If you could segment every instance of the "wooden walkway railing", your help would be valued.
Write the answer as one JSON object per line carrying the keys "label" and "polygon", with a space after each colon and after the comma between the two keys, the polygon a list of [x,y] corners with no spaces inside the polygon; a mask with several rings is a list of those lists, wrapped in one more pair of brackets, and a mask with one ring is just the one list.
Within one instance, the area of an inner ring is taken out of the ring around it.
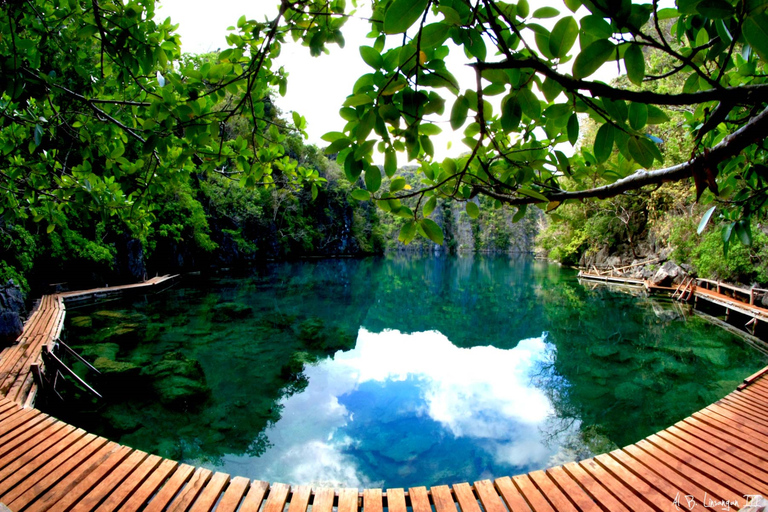
{"label": "wooden walkway railing", "polygon": [[678,423],[635,444],[593,458],[520,475],[466,483],[404,489],[332,489],[258,481],[197,468],[126,447],[78,429],[28,406],[23,390],[29,381],[28,365],[37,361],[36,349],[58,336],[65,308],[60,296],[46,296],[27,324],[18,345],[0,354],[4,398],[0,396],[0,502],[14,512],[81,511],[308,512],[370,512],[435,512],[628,511],[737,510],[748,504],[751,496],[768,494],[768,368],[750,377],[736,391]]}

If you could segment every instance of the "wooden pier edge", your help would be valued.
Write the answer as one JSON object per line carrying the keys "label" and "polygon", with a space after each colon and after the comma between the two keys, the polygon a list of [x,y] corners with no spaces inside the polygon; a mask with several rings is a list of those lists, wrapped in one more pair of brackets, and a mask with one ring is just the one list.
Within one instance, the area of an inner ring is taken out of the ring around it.
{"label": "wooden pier edge", "polygon": [[[722,400],[637,443],[592,458],[525,474],[446,485],[400,489],[333,489],[265,482],[217,473],[151,455],[97,437],[44,414],[32,407],[32,366],[38,364],[41,350],[57,338],[64,316],[64,298],[95,296],[104,290],[87,290],[43,297],[16,344],[0,352],[0,512],[6,507],[13,512],[101,511],[284,512],[335,512],[409,512],[487,512],[685,510],[759,510],[757,497],[768,493],[768,367],[747,378],[741,386]],[[164,276],[153,282],[125,286],[126,290],[161,284],[173,276]]]}

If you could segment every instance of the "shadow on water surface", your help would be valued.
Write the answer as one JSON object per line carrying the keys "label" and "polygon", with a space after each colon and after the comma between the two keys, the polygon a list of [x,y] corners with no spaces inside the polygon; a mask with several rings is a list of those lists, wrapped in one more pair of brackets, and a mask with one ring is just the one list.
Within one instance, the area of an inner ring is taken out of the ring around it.
{"label": "shadow on water surface", "polygon": [[766,364],[765,356],[745,348],[737,338],[695,317],[675,315],[662,305],[605,289],[590,290],[578,284],[574,271],[524,258],[488,257],[398,257],[271,264],[246,276],[199,279],[154,297],[70,311],[65,332],[71,344],[104,372],[96,382],[106,399],[97,405],[70,391],[67,407],[48,407],[61,418],[136,448],[248,477],[290,483],[366,486],[434,485],[523,472],[595,454],[636,441],[684,417],[733,390],[740,380]]}

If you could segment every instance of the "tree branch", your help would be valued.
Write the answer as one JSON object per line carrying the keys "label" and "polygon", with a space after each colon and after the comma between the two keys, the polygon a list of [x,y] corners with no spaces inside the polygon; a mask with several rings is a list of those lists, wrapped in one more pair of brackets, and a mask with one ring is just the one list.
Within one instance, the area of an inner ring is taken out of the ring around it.
{"label": "tree branch", "polygon": [[[591,198],[604,199],[616,196],[628,191],[638,189],[647,185],[656,185],[666,182],[683,180],[707,169],[716,169],[718,164],[736,156],[747,147],[760,141],[768,131],[768,107],[743,127],[726,137],[718,144],[709,150],[684,163],[663,169],[650,171],[640,170],[631,175],[610,184],[585,190],[575,191],[564,191],[546,194],[549,201],[563,201],[571,199],[586,199]],[[534,198],[500,193],[488,188],[479,187],[481,193],[510,205],[518,205],[542,202]]]}
{"label": "tree branch", "polygon": [[649,104],[664,105],[681,105],[698,104],[713,101],[724,101],[736,104],[758,104],[768,102],[768,84],[747,85],[740,87],[731,87],[720,89],[711,89],[693,93],[663,94],[650,91],[634,91],[615,88],[603,83],[577,79],[558,73],[545,62],[532,58],[527,58],[494,62],[482,62],[467,64],[480,70],[487,69],[531,69],[555,81],[566,90],[580,90],[589,91],[593,97],[604,97],[614,100],[625,100]]}

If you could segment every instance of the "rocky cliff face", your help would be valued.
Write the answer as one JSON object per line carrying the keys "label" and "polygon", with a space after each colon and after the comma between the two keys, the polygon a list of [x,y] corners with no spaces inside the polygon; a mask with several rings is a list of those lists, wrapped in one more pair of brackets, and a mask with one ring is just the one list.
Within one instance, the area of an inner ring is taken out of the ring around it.
{"label": "rocky cliff face", "polygon": [[13,344],[18,336],[22,333],[23,327],[23,323],[22,318],[25,314],[24,301],[21,291],[11,279],[5,285],[0,286],[0,348]]}

